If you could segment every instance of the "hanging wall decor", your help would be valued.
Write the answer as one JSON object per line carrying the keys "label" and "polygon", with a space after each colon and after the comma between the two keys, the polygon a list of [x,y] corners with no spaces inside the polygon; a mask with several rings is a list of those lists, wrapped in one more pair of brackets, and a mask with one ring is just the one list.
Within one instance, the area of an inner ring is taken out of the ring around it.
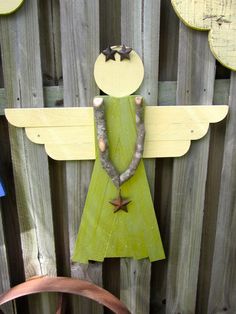
{"label": "hanging wall decor", "polygon": [[9,122],[17,127],[24,127],[28,137],[33,143],[44,144],[47,154],[52,158],[58,160],[88,160],[95,159],[94,167],[72,260],[86,263],[90,260],[102,261],[107,257],[131,257],[136,259],[147,258],[151,261],[161,260],[165,257],[145,170],[143,158],[172,157],[178,157],[187,153],[192,140],[200,139],[206,134],[210,123],[214,123],[224,119],[228,111],[228,106],[145,106],[145,100],[140,96],[129,96],[141,86],[144,75],[143,63],[137,53],[124,45],[107,48],[99,55],[95,63],[94,72],[95,80],[98,86],[107,96],[96,96],[93,101],[93,107],[67,108],[6,109],[5,113]]}
{"label": "hanging wall decor", "polygon": [[226,67],[230,68],[232,70],[236,71],[236,1],[206,0],[191,1],[189,0],[172,0],[172,4],[179,18],[188,26],[195,29],[209,31],[209,36],[208,34],[210,48],[213,54],[218,61]]}
{"label": "hanging wall decor", "polygon": [[14,12],[23,4],[24,0],[0,0],[0,15],[5,15],[10,14]]}

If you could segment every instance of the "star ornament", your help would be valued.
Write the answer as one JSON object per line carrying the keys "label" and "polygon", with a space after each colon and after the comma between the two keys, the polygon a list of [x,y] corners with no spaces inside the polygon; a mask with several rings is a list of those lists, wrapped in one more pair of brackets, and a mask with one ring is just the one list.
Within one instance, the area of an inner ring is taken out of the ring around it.
{"label": "star ornament", "polygon": [[132,200],[123,199],[120,193],[119,194],[118,198],[115,199],[109,202],[111,204],[115,207],[113,209],[114,213],[115,213],[121,210],[126,211],[124,212],[128,212],[127,206],[131,201]]}
{"label": "star ornament", "polygon": [[109,60],[114,60],[115,62],[115,55],[117,51],[112,49],[111,48],[110,46],[108,47],[104,50],[102,52],[103,55],[105,55],[105,61],[107,62]]}
{"label": "star ornament", "polygon": [[130,53],[132,50],[132,48],[128,48],[124,45],[123,45],[121,50],[119,51],[118,52],[120,56],[120,60],[122,61],[122,60],[126,59],[130,60]]}

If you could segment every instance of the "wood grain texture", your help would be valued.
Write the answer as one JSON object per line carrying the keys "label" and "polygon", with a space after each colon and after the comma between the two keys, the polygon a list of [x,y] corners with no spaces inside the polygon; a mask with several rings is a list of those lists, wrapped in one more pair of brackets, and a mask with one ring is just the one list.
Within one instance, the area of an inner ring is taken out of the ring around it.
{"label": "wood grain texture", "polygon": [[233,70],[236,70],[236,45],[235,41],[236,33],[236,3],[232,1],[206,0],[195,1],[183,0],[172,0],[173,7],[178,15],[186,25],[196,29],[205,30],[209,30],[209,34],[208,37],[211,50],[213,54],[218,60],[221,63],[225,66]]}
{"label": "wood grain texture", "polygon": [[[175,81],[166,81],[160,82],[159,80],[158,85],[158,89],[159,93],[158,98],[158,103],[160,106],[175,105],[176,103],[176,87],[177,85]],[[63,86],[50,86],[44,88],[44,97],[45,107],[61,107],[61,101],[63,97],[64,89],[63,91]],[[215,81],[214,94],[214,105],[228,105],[229,85],[229,79],[220,79]],[[8,107],[6,103],[5,89],[1,87],[0,92],[0,115],[4,115],[4,110]]]}
{"label": "wood grain texture", "polygon": [[[1,210],[2,212],[1,200],[0,202],[0,263],[1,267],[0,272],[0,293],[2,293],[10,289],[10,285],[9,270],[8,266],[6,248],[5,239],[3,231],[3,226],[2,215]],[[5,312],[10,314],[14,314],[17,313],[13,303],[12,302],[2,305],[0,309]]]}
{"label": "wood grain texture", "polygon": [[[14,125],[20,127],[26,127],[26,133],[28,138],[33,142],[39,144],[44,144],[47,154],[52,158],[58,160],[84,160],[95,159],[95,146],[93,108],[62,108],[58,109],[52,108],[43,109],[6,109],[6,116],[9,122]],[[209,123],[217,122],[223,119],[226,115],[228,111],[228,106],[181,106],[151,107],[145,107],[145,126],[146,132],[143,158],[170,157],[183,156],[189,149],[191,140],[196,140],[201,138],[206,135],[209,127]],[[133,97],[130,97],[130,102],[134,101]]]}
{"label": "wood grain texture", "polygon": [[235,266],[235,226],[236,222],[235,217],[235,188],[236,184],[235,177],[235,155],[236,151],[235,132],[236,108],[234,100],[235,96],[236,76],[233,72],[231,77],[230,98],[230,114],[227,120],[225,139],[221,180],[219,195],[219,201],[217,221],[215,244],[211,277],[211,282],[208,309],[208,313],[219,313],[223,312],[232,313],[236,312],[235,291],[236,287],[235,285],[236,279]]}
{"label": "wood grain texture", "polygon": [[[62,58],[64,91],[64,104],[66,107],[71,106],[78,107],[82,104],[87,105],[92,104],[93,97],[97,95],[98,91],[93,78],[93,65],[99,53],[99,0],[94,0],[87,2],[74,0],[72,1],[60,1],[62,48]],[[82,213],[90,180],[93,163],[86,161],[81,162],[68,162],[65,166],[65,188],[68,194],[67,200],[69,236],[70,256],[72,255],[80,223]],[[98,285],[102,285],[102,265],[98,263],[85,265],[75,264],[71,265],[71,276],[83,279],[89,279]],[[73,308],[75,313],[102,313],[102,307],[96,304],[92,304],[86,300],[81,300],[78,302],[74,300],[74,304]]]}
{"label": "wood grain texture", "polygon": [[[201,141],[197,142],[192,145],[190,153],[184,157],[174,160],[172,188],[170,239],[170,244],[168,258],[167,289],[166,309],[167,313],[194,313],[196,300],[198,274],[201,240],[205,193],[205,186],[207,171],[209,144],[209,136],[207,136]],[[181,24],[180,28],[177,89],[177,104],[184,103],[195,103],[200,105],[204,103],[212,104],[213,99],[213,93],[214,85],[211,83],[214,78],[214,60],[208,48],[206,34],[192,31]]]}
{"label": "wood grain texture", "polygon": [[171,4],[171,1],[161,0],[161,5],[160,28],[160,45],[159,52],[160,56],[159,73],[159,81],[177,81],[177,68],[178,62],[177,64],[178,52],[178,42],[179,38],[178,34],[179,30],[179,20],[174,11]]}
{"label": "wood grain texture", "polygon": [[120,25],[121,19],[120,21],[121,15],[121,1],[119,0],[100,0],[99,4],[100,20],[99,18],[100,24],[100,49],[101,51],[108,47],[110,44],[111,46],[121,44],[121,29]]}
{"label": "wood grain texture", "polygon": [[[144,81],[137,93],[144,97],[147,104],[157,104],[158,98],[158,75],[159,53],[159,34],[160,12],[160,1],[151,0],[147,2],[143,0],[135,1],[131,1],[121,0],[121,41],[133,48],[138,52],[144,64]],[[140,262],[121,259],[121,299],[130,302],[126,304],[132,313],[149,313],[150,286],[151,270],[151,265],[147,259]],[[154,198],[155,162],[148,160],[145,164],[147,174],[152,195]],[[142,279],[143,284],[140,283]]]}
{"label": "wood grain texture", "polygon": [[[8,123],[5,117],[0,117],[0,145],[1,149],[0,160],[0,167],[1,177],[4,183],[4,186],[7,192],[6,197],[1,198],[1,210],[3,225],[2,225],[4,232],[5,245],[7,252],[8,261],[9,277],[11,286],[21,283],[25,280],[25,276],[22,252],[21,243],[19,222],[17,210],[15,191],[11,157],[10,143],[8,131]],[[19,313],[23,311],[28,314],[28,304],[26,299],[22,299],[16,302],[17,310]],[[14,234],[14,237],[11,235]]]}
{"label": "wood grain texture", "polygon": [[[159,64],[159,72],[158,105],[175,105],[176,101],[176,87],[172,97],[168,97],[172,94],[171,91],[174,86],[173,82],[177,80],[178,54],[179,26],[179,20],[173,9],[170,1],[161,0],[160,31],[160,42],[159,53],[160,57]],[[172,182],[173,162],[173,158],[156,159],[155,200],[155,204],[156,212],[165,251],[168,251],[169,243],[170,213],[170,205],[171,201],[170,197],[170,193]],[[163,261],[152,264],[151,289],[150,308],[152,313],[165,314],[166,302],[166,290],[167,262]],[[166,93],[163,92],[166,88]]]}
{"label": "wood grain texture", "polygon": [[201,246],[201,252],[199,269],[196,314],[207,313],[208,302],[210,289],[211,274],[213,259],[215,237],[216,229],[216,225],[218,210],[219,194],[221,178],[222,163],[224,148],[224,142],[225,128],[226,120],[220,123],[211,127],[210,140],[210,145],[207,177],[205,198],[203,226]]}
{"label": "wood grain texture", "polygon": [[42,57],[41,60],[42,66],[43,82],[44,86],[58,85],[62,83],[62,70],[61,47],[60,20],[60,15],[59,0],[40,0],[39,3],[39,16],[40,38],[40,48]]}
{"label": "wood grain texture", "polygon": [[[47,157],[41,147],[36,147],[30,143],[24,135],[21,130],[15,130],[11,128],[10,133],[12,157],[13,161],[14,175],[16,185],[17,205],[20,224],[22,247],[26,277],[45,274],[56,275],[55,254],[51,204]],[[14,107],[21,107],[26,103],[32,107],[43,106],[43,96],[41,68],[39,49],[38,7],[36,1],[25,2],[25,6],[14,15],[1,18],[1,37],[4,77],[7,103]],[[51,307],[52,299],[45,295],[42,299],[35,297],[31,298],[30,306],[33,313],[48,313],[55,307]],[[25,29],[31,29],[31,32],[26,32]]]}

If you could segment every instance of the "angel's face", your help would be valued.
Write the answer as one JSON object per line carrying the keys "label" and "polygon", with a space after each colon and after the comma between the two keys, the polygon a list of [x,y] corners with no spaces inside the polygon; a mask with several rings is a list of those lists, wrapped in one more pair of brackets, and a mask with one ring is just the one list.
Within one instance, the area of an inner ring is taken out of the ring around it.
{"label": "angel's face", "polygon": [[124,46],[117,46],[113,47],[109,47],[100,54],[97,59],[95,63],[94,70],[94,74],[95,80],[98,86],[102,91],[111,96],[116,97],[122,97],[130,95],[136,91],[142,83],[144,75],[144,69],[142,61],[136,52],[131,49]]}

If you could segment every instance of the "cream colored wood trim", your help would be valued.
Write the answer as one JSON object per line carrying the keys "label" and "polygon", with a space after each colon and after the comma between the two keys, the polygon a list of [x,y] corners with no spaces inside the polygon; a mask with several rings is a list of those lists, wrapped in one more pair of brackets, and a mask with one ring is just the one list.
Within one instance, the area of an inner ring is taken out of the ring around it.
{"label": "cream colored wood trim", "polygon": [[[5,110],[6,116],[10,123],[18,127],[25,127],[28,138],[33,142],[39,144],[45,144],[45,148],[48,155],[52,158],[58,160],[86,160],[95,159],[95,143],[93,113],[93,108],[74,108],[8,109]],[[190,146],[191,140],[201,139],[208,131],[209,123],[214,123],[220,121],[225,117],[228,111],[228,106],[172,106],[154,107],[150,106],[145,108],[145,117],[146,135],[144,151],[144,158],[169,157],[175,157],[184,155],[188,150]]]}

